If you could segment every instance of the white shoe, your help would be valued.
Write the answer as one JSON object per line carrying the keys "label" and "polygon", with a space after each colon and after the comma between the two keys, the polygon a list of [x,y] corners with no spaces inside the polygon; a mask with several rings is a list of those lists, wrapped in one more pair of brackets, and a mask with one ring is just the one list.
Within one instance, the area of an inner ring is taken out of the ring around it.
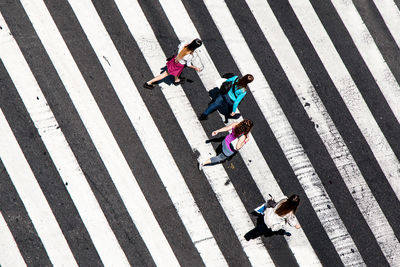
{"label": "white shoe", "polygon": [[201,172],[204,165],[202,164],[204,163],[198,163],[198,168],[200,172]]}

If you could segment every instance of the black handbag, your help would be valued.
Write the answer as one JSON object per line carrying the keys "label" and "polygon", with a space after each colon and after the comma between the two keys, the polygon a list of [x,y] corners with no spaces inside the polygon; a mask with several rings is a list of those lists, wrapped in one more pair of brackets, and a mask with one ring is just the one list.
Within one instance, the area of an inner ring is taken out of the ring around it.
{"label": "black handbag", "polygon": [[234,81],[227,81],[223,82],[219,90],[221,95],[223,95],[227,94],[234,84],[238,79],[237,77]]}

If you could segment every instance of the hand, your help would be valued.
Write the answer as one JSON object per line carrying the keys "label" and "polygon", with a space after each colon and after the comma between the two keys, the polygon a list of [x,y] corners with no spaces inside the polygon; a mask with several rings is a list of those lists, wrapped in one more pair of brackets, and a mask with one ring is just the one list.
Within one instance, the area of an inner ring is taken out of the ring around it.
{"label": "hand", "polygon": [[296,224],[295,227],[296,229],[300,229],[302,227],[298,224]]}
{"label": "hand", "polygon": [[199,72],[202,70],[198,67],[195,67],[195,69],[198,73]]}
{"label": "hand", "polygon": [[229,115],[233,117],[233,116],[237,113],[233,112]]}
{"label": "hand", "polygon": [[214,136],[218,134],[218,132],[217,131],[213,131],[212,134],[212,136]]}

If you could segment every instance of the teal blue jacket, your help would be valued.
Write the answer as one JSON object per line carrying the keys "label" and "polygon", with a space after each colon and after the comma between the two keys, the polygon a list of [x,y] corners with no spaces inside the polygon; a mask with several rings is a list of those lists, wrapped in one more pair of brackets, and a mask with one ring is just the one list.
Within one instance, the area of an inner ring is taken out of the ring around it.
{"label": "teal blue jacket", "polygon": [[[228,92],[228,94],[231,99],[234,103],[232,110],[232,112],[236,112],[236,110],[239,104],[246,94],[247,92],[245,88],[240,88],[239,90],[235,84],[235,92],[233,92],[233,86]],[[225,81],[232,82],[239,76],[234,76],[230,78]]]}

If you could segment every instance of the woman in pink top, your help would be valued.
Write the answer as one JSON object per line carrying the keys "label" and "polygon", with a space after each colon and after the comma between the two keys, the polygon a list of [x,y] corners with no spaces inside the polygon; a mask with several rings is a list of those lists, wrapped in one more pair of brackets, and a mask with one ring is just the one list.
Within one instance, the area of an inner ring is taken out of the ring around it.
{"label": "woman in pink top", "polygon": [[159,75],[148,81],[144,83],[143,87],[149,89],[154,89],[154,83],[163,79],[169,75],[174,75],[174,84],[178,84],[182,82],[179,77],[183,70],[185,65],[196,70],[196,71],[200,71],[200,68],[192,65],[191,62],[193,57],[193,53],[196,49],[202,45],[202,41],[198,38],[189,43],[183,42],[179,45],[178,50],[178,54],[166,63],[167,70],[163,72]]}
{"label": "woman in pink top", "polygon": [[209,159],[199,164],[199,170],[201,171],[203,166],[210,164],[214,164],[219,163],[224,161],[231,156],[237,151],[243,147],[249,140],[249,134],[253,126],[253,121],[245,119],[239,123],[233,123],[229,125],[212,132],[212,136],[214,136],[221,132],[228,131],[232,130],[225,138],[222,142],[222,152],[216,156]]}

